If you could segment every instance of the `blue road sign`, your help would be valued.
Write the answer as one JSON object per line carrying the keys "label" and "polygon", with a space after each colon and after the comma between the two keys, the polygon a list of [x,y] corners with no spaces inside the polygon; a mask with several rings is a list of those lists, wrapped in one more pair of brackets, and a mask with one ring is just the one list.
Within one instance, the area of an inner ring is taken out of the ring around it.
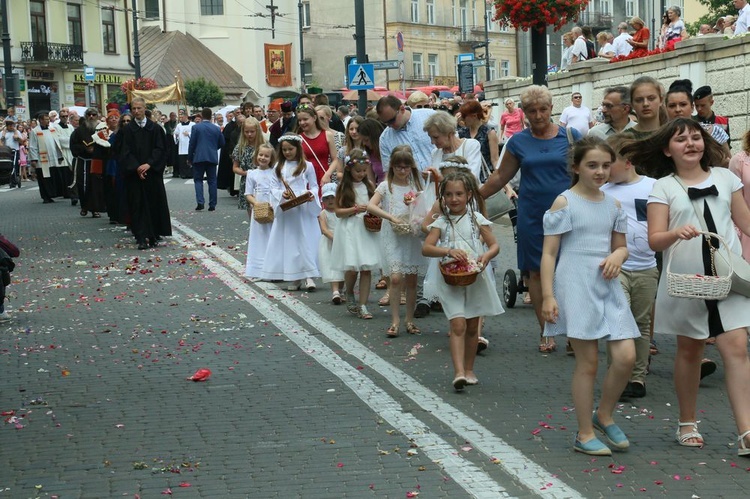
{"label": "blue road sign", "polygon": [[351,64],[348,68],[348,80],[349,84],[348,88],[351,90],[366,90],[375,88],[374,77],[374,68],[373,64],[367,63],[363,63],[361,64]]}

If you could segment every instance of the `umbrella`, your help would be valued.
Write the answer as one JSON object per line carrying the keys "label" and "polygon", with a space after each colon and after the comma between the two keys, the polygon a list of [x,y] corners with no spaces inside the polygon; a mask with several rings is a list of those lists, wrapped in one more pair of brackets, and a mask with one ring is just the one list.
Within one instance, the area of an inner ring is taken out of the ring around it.
{"label": "umbrella", "polygon": [[[472,93],[476,93],[475,94],[483,92],[485,90],[479,85],[475,85]],[[459,87],[460,86],[456,85],[449,90],[454,93],[459,91]]]}

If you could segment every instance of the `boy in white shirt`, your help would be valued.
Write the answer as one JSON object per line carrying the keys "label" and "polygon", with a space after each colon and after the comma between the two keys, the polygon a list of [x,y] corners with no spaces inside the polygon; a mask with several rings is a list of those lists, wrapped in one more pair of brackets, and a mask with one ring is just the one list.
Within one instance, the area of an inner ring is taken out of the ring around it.
{"label": "boy in white shirt", "polygon": [[646,395],[645,380],[647,372],[650,351],[652,312],[658,284],[659,273],[654,251],[649,248],[646,211],[648,199],[656,179],[639,175],[632,164],[618,153],[627,139],[620,134],[608,138],[607,142],[615,151],[617,159],[611,166],[609,182],[600,189],[619,200],[628,218],[627,245],[629,256],[622,266],[619,279],[630,304],[631,310],[642,336],[635,339],[636,351],[636,361],[627,386],[622,395],[623,398],[640,398]]}

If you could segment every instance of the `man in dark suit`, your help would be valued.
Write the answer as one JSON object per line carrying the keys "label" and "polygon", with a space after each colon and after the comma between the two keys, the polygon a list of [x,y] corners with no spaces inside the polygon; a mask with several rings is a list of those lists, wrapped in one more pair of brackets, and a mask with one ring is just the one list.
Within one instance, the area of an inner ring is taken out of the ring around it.
{"label": "man in dark suit", "polygon": [[171,236],[171,223],[165,187],[163,181],[163,174],[165,166],[165,134],[161,126],[146,118],[146,104],[142,98],[134,98],[131,102],[132,121],[119,132],[118,155],[119,165],[124,174],[127,198],[131,217],[131,230],[136,239],[139,251],[156,246],[160,236]]}
{"label": "man in dark suit", "polygon": [[203,178],[205,173],[207,179],[209,195],[209,206],[208,211],[214,211],[217,203],[217,171],[219,150],[225,145],[225,139],[220,129],[211,123],[212,110],[206,107],[201,111],[202,121],[193,126],[188,149],[188,162],[192,164],[197,206],[195,208],[198,212],[204,208]]}

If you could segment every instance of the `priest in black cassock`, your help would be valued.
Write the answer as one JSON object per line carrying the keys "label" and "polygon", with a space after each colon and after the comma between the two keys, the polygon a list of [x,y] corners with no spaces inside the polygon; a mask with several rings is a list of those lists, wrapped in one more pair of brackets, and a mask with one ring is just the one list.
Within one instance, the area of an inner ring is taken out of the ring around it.
{"label": "priest in black cassock", "polygon": [[132,121],[120,131],[119,152],[119,165],[124,174],[126,191],[131,217],[131,229],[136,239],[139,251],[156,246],[160,236],[171,236],[171,223],[165,187],[163,181],[163,174],[166,162],[165,137],[163,129],[147,118],[145,100],[135,97],[131,102]]}

